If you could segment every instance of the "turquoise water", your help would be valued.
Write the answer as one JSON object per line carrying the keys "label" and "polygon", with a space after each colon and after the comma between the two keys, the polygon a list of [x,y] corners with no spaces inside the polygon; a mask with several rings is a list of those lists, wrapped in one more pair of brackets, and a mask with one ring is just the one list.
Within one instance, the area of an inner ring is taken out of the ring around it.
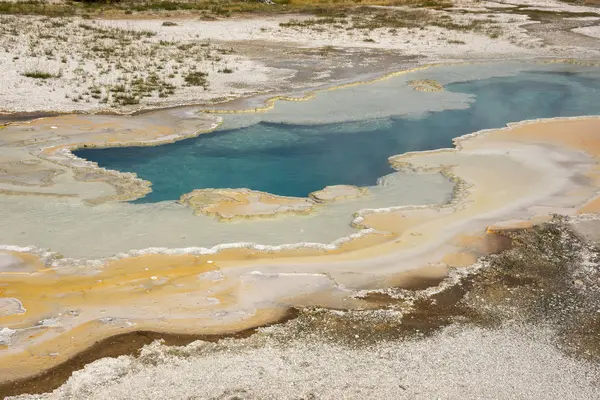
{"label": "turquoise water", "polygon": [[367,121],[316,125],[295,125],[263,122],[244,128],[219,131],[171,144],[153,147],[130,147],[106,149],[82,149],[75,152],[77,156],[93,161],[106,168],[136,173],[142,178],[152,182],[153,192],[136,202],[154,202],[177,199],[183,194],[199,188],[247,188],[288,196],[303,196],[329,185],[348,184],[363,186],[374,185],[379,177],[392,172],[387,157],[405,152],[452,147],[452,138],[483,129],[502,127],[509,122],[538,118],[600,114],[600,81],[597,74],[541,70],[521,72],[514,76],[492,78],[447,84],[446,91],[475,95],[469,108],[428,113],[419,118],[398,116]]}

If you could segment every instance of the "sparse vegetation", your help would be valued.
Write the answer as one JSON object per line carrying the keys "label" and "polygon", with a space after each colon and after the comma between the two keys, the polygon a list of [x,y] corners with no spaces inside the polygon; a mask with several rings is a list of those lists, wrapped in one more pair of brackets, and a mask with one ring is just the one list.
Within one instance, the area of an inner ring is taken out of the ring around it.
{"label": "sparse vegetation", "polygon": [[[133,29],[125,24],[123,28],[99,21],[84,21],[72,18],[27,17],[27,31],[23,30],[23,17],[0,16],[0,47],[9,53],[22,54],[11,58],[15,70],[39,86],[50,85],[49,90],[54,91],[52,79],[61,78],[61,88],[69,88],[63,98],[75,103],[97,103],[115,107],[136,105],[157,99],[166,99],[187,87],[200,86],[205,89],[209,88],[208,69],[225,74],[233,73],[230,56],[234,49],[218,47],[204,40],[169,41],[155,39],[156,32],[142,29]],[[198,72],[201,67],[207,72]]]}
{"label": "sparse vegetation", "polygon": [[37,70],[33,70],[31,71],[27,71],[22,74],[24,76],[29,78],[38,79],[45,79],[58,78],[61,76],[60,71],[58,74],[54,74],[46,71]]}
{"label": "sparse vegetation", "polygon": [[[358,7],[318,18],[308,19],[294,19],[280,24],[281,28],[310,29],[314,31],[324,31],[325,26],[347,31],[357,30],[367,32],[385,28],[390,34],[396,34],[398,29],[405,28],[441,27],[448,30],[468,32],[466,31],[483,32],[485,27],[492,26],[495,22],[477,19],[472,19],[465,22],[455,21],[451,16],[435,13],[426,8],[413,8],[388,10],[382,11],[378,9],[369,7]],[[372,40],[365,39],[365,43]]]}
{"label": "sparse vegetation", "polygon": [[[288,13],[292,12],[313,13],[321,15],[331,15],[356,7],[357,2],[350,0],[276,0],[271,5],[256,1],[230,0],[222,0],[218,2],[207,0],[196,1],[174,0],[142,0],[120,1],[71,1],[55,3],[51,3],[35,0],[30,0],[15,2],[4,0],[0,2],[0,14],[15,14],[42,15],[56,17],[79,16],[87,16],[105,13],[130,15],[134,12],[140,13],[149,12],[200,12],[203,19],[211,19],[215,17],[228,17],[235,14],[256,12],[265,13]],[[360,5],[365,6],[369,5],[390,6],[406,5],[434,9],[441,9],[449,7],[453,4],[446,0],[361,0]]]}
{"label": "sparse vegetation", "polygon": [[323,56],[325,56],[329,54],[334,51],[335,51],[335,47],[330,45],[325,45],[327,46],[322,46],[319,50],[319,54]]}
{"label": "sparse vegetation", "polygon": [[208,85],[208,83],[207,78],[208,74],[203,72],[190,72],[192,73],[188,73],[184,78],[184,80],[188,86],[201,86],[205,88],[206,89]]}

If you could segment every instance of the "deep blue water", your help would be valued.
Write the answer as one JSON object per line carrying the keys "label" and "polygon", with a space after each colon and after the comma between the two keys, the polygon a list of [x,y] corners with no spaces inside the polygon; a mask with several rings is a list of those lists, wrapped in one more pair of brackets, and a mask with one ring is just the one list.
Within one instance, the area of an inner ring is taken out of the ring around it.
{"label": "deep blue water", "polygon": [[600,114],[600,80],[582,74],[541,71],[533,72],[529,71],[516,76],[476,80],[448,85],[446,90],[476,95],[476,100],[469,109],[434,112],[419,118],[395,118],[372,122],[363,131],[356,123],[306,126],[262,123],[245,128],[219,131],[171,144],[153,147],[132,147],[105,149],[82,149],[75,152],[77,156],[91,160],[106,168],[136,173],[153,184],[153,192],[136,202],[153,202],[177,199],[183,194],[199,188],[248,188],[282,195],[305,196],[311,192],[332,184],[374,185],[378,177],[392,172],[387,160],[389,156],[410,151],[437,149],[452,146],[452,138],[483,129],[502,127],[508,122],[537,118]]}

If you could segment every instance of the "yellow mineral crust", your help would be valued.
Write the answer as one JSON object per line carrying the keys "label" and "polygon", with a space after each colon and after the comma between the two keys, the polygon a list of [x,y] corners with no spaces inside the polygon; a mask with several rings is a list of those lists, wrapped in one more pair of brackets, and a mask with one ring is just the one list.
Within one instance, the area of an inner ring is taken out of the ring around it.
{"label": "yellow mineral crust", "polygon": [[214,216],[221,220],[273,217],[282,214],[307,214],[314,210],[316,204],[311,200],[306,198],[286,197],[248,189],[199,189],[181,196],[179,202],[188,206],[193,209],[196,215],[207,215]]}
{"label": "yellow mineral crust", "polygon": [[424,79],[420,80],[412,80],[407,82],[408,85],[414,88],[415,91],[430,92],[440,92],[444,91],[442,84],[437,81],[429,79]]}
{"label": "yellow mineral crust", "polygon": [[331,186],[328,186],[321,190],[313,192],[309,194],[309,198],[317,202],[329,202],[352,198],[360,197],[368,192],[366,188],[362,188],[350,185],[335,185]]}

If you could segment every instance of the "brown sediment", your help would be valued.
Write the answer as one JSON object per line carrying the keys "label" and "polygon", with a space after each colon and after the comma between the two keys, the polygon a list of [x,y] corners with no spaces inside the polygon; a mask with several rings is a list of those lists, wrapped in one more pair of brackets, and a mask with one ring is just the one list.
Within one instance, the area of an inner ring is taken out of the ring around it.
{"label": "brown sediment", "polygon": [[73,372],[81,369],[90,363],[102,358],[126,355],[138,355],[141,348],[157,340],[163,341],[165,345],[174,346],[183,346],[198,340],[213,342],[228,338],[233,339],[247,338],[255,333],[261,327],[282,323],[297,317],[298,313],[297,309],[289,309],[282,315],[280,319],[269,324],[245,329],[237,332],[209,335],[187,334],[174,334],[151,331],[136,331],[120,334],[99,340],[86,349],[81,351],[62,363],[34,376],[0,383],[0,398],[25,394],[39,394],[52,391],[66,382]]}
{"label": "brown sediment", "polygon": [[[473,289],[473,277],[466,277],[451,285],[447,286],[435,293],[424,296],[419,295],[420,291],[437,286],[442,281],[431,281],[431,287],[424,283],[413,288],[392,288],[395,293],[400,289],[401,296],[381,291],[371,291],[360,296],[367,306],[360,310],[351,310],[347,313],[341,314],[318,310],[302,310],[298,320],[303,332],[307,331],[317,337],[338,342],[347,343],[353,346],[369,346],[381,341],[413,339],[431,335],[459,320],[466,322],[488,326],[494,323],[493,319],[464,303],[465,296]],[[370,319],[369,314],[372,310],[389,311],[400,311],[395,316],[381,320],[380,318]]]}
{"label": "brown sediment", "polygon": [[455,240],[457,246],[463,250],[456,253],[449,253],[444,256],[439,265],[430,265],[401,273],[388,278],[384,282],[379,282],[378,287],[383,288],[397,288],[409,290],[422,290],[439,285],[447,278],[452,268],[464,268],[472,265],[479,259],[486,256],[498,254],[512,247],[512,239],[507,233],[521,232],[526,228],[515,227],[513,230],[498,232],[486,231],[485,234],[477,236],[460,236]]}
{"label": "brown sediment", "polygon": [[402,330],[404,335],[411,336],[416,334],[423,335],[430,335],[436,332],[440,329],[453,323],[457,317],[461,317],[470,319],[474,322],[478,317],[477,312],[462,304],[461,302],[470,289],[470,279],[467,278],[459,283],[429,297],[420,299],[415,302],[411,311],[402,318]]}
{"label": "brown sediment", "polygon": [[450,269],[449,265],[430,265],[403,272],[387,278],[378,286],[381,288],[391,287],[409,290],[420,290],[436,286],[448,277]]}
{"label": "brown sediment", "polygon": [[0,123],[4,123],[19,122],[42,118],[55,117],[65,113],[59,112],[28,112],[8,113],[0,111]]}
{"label": "brown sediment", "polygon": [[[368,292],[360,297],[375,308],[366,308],[401,312],[385,320],[369,318],[369,313],[353,312],[342,314],[314,311],[302,311],[307,314],[300,325],[302,329],[311,328],[311,335],[358,346],[369,346],[380,340],[399,340],[430,335],[449,325],[456,323],[495,328],[505,322],[551,325],[556,331],[561,350],[571,355],[596,362],[600,361],[600,346],[597,339],[600,334],[600,318],[596,312],[600,300],[598,258],[587,259],[586,253],[590,251],[599,254],[600,249],[582,240],[559,218],[551,222],[535,226],[530,229],[518,229],[503,233],[512,243],[511,247],[496,255],[484,258],[484,267],[449,284],[433,294],[393,290]],[[594,262],[592,269],[587,270],[582,260]],[[572,276],[580,276],[582,280],[574,280]]]}

